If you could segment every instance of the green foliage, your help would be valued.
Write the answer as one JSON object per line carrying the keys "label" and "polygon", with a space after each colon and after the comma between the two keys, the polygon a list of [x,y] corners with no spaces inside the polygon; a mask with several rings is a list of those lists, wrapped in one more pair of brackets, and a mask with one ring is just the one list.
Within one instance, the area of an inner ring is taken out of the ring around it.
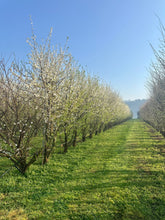
{"label": "green foliage", "polygon": [[[130,120],[90,139],[85,142],[78,144],[76,148],[70,147],[67,154],[60,154],[53,155],[45,166],[40,166],[35,163],[30,167],[26,178],[20,175],[17,170],[14,169],[2,177],[0,184],[0,215],[0,219],[12,219],[14,215],[19,219],[37,219],[91,219],[114,220],[145,219],[150,220],[165,219],[165,191],[164,184],[165,180],[164,171],[164,147],[165,141],[160,134],[143,122],[136,120]],[[36,139],[33,144],[37,143],[40,139]],[[5,159],[0,158],[0,161]]]}

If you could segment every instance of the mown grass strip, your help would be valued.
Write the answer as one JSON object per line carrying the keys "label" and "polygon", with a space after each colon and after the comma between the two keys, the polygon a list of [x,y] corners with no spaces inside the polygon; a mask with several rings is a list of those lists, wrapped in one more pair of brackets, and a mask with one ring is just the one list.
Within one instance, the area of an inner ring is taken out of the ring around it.
{"label": "mown grass strip", "polygon": [[1,179],[0,186],[0,219],[12,219],[14,215],[24,219],[121,219],[146,219],[148,220],[165,219],[165,193],[164,156],[160,146],[164,146],[165,142],[161,135],[143,122],[136,120],[132,120],[115,127],[81,144],[74,148],[70,148],[68,153],[64,155],[60,154],[55,154],[46,166],[33,165],[29,170],[27,178],[20,176],[15,169]]}

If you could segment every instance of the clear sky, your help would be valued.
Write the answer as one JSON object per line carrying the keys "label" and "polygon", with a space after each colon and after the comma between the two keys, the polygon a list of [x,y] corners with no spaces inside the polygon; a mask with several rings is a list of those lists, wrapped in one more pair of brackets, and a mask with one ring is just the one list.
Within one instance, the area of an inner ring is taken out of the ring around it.
{"label": "clear sky", "polygon": [[69,38],[68,46],[69,50],[75,59],[90,72],[98,76],[111,85],[114,90],[117,91],[124,100],[130,100],[146,98],[148,93],[146,89],[146,84],[149,74],[147,69],[154,58],[152,50],[149,44],[150,43],[156,48],[158,48],[160,35],[158,17],[159,16],[163,24],[165,24],[165,0],[0,0],[0,56],[8,58],[13,52],[20,59],[25,59],[26,55],[29,51],[29,47],[26,41],[28,37],[31,37],[31,26],[29,17],[31,14],[36,34],[39,39],[46,39],[51,27],[53,28],[53,43],[64,45],[68,35]]}

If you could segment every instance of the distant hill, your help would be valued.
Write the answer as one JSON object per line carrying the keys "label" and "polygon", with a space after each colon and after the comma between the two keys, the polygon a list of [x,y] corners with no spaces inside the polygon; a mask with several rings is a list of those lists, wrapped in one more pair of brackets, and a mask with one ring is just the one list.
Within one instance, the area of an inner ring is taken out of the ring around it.
{"label": "distant hill", "polygon": [[131,101],[129,100],[124,102],[129,106],[129,107],[133,114],[133,118],[137,118],[137,113],[142,105],[148,100],[146,99],[138,99],[136,100]]}

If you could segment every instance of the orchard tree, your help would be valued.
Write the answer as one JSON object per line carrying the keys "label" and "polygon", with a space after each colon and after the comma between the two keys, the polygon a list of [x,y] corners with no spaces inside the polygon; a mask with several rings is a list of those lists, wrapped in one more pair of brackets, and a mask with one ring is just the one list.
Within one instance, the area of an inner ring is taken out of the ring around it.
{"label": "orchard tree", "polygon": [[149,101],[141,108],[139,113],[139,117],[149,123],[159,131],[165,136],[165,30],[164,26],[160,23],[160,28],[162,37],[160,41],[159,49],[157,50],[156,50],[151,46],[154,52],[154,53],[156,60],[155,62],[151,64],[149,71],[150,71],[150,79],[148,83],[149,92],[150,96]]}
{"label": "orchard tree", "polygon": [[77,78],[76,74],[77,70],[76,64],[75,66],[73,61],[72,64],[72,68],[65,74],[65,78],[63,81],[63,88],[60,93],[60,97],[61,97],[60,101],[61,117],[58,119],[60,120],[59,123],[60,124],[59,129],[60,134],[59,134],[62,145],[64,148],[64,153],[66,153],[68,149],[69,146],[73,144],[73,134],[75,131],[75,125],[77,122],[77,110],[79,106],[78,88],[76,87],[78,86],[77,82]]}
{"label": "orchard tree", "polygon": [[[60,137],[65,153],[71,144],[75,146],[78,136],[84,142],[87,136],[91,137],[97,133],[107,129],[113,125],[122,122],[130,117],[130,110],[122,101],[118,95],[106,84],[101,82],[97,77],[93,77],[82,68],[75,63],[65,44],[63,49],[60,47],[53,47],[51,43],[51,31],[45,42],[39,44],[32,28],[32,36],[28,41],[30,48],[26,63],[17,64],[15,61],[8,67],[2,61],[0,67],[0,156],[5,156],[11,160],[20,172],[24,174],[29,166],[33,163],[42,152],[43,158],[43,165],[47,162],[56,145],[56,138]],[[31,140],[35,136],[40,132],[41,137],[41,130],[43,139],[42,146],[33,146]]]}
{"label": "orchard tree", "polygon": [[32,92],[30,85],[27,88],[22,82],[26,80],[23,79],[24,71],[23,66],[18,66],[14,60],[8,68],[3,59],[0,64],[0,120],[0,156],[5,157],[11,160],[19,171],[24,174],[30,165],[35,162],[42,150],[41,146],[35,147],[32,145],[31,140],[37,133],[42,123],[42,114],[38,113],[38,109],[37,106],[40,107],[37,99],[33,95],[34,89]]}
{"label": "orchard tree", "polygon": [[33,32],[31,39],[30,38],[28,42],[31,48],[31,52],[29,55],[29,65],[30,67],[28,73],[29,80],[33,83],[34,87],[39,91],[36,95],[40,101],[43,105],[41,107],[41,111],[43,115],[43,164],[45,164],[49,157],[55,146],[56,138],[58,129],[60,125],[59,118],[61,118],[62,114],[60,103],[61,103],[61,99],[60,95],[63,90],[64,83],[63,82],[65,78],[67,73],[70,72],[72,64],[72,57],[67,51],[67,47],[57,49],[59,48],[54,49],[51,45],[51,31],[45,43],[39,44],[37,41],[36,37]]}

